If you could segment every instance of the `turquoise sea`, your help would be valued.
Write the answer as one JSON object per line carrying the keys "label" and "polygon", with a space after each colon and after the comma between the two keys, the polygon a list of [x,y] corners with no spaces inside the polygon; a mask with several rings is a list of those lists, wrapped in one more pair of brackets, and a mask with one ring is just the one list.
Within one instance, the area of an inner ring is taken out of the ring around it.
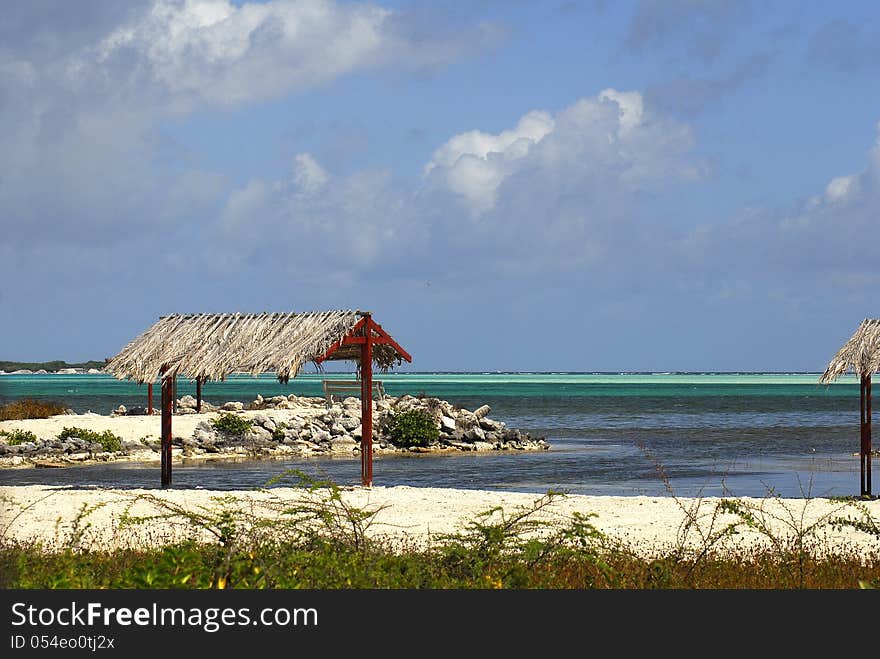
{"label": "turquoise sea", "polygon": [[[581,494],[683,496],[842,496],[859,494],[858,432],[859,387],[855,376],[846,376],[830,386],[818,384],[818,373],[389,373],[378,375],[388,393],[436,396],[470,409],[489,403],[492,417],[534,435],[545,437],[551,448],[545,452],[377,457],[374,463],[374,484],[497,489],[542,493],[550,489]],[[0,404],[26,396],[61,401],[76,411],[106,413],[120,405],[145,406],[147,387],[101,375],[47,375],[0,375]],[[254,461],[174,466],[174,486],[224,489],[258,487],[290,468],[346,484],[359,484],[359,460],[332,458],[312,458],[286,461]],[[60,470],[22,469],[0,471],[0,484],[41,482],[122,487],[155,487],[159,480],[157,467],[122,463]],[[304,373],[283,386],[270,376],[235,376],[222,383],[209,383],[202,388],[205,400],[215,403],[281,394],[321,395],[321,379],[347,377],[342,374]],[[195,392],[193,382],[179,381],[178,396]]]}

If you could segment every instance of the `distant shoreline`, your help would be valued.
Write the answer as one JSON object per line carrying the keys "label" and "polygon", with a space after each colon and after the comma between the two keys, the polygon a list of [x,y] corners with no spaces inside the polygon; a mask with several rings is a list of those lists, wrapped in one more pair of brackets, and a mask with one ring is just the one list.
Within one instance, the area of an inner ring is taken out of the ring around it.
{"label": "distant shoreline", "polygon": [[72,370],[86,372],[90,369],[100,370],[107,363],[103,360],[90,360],[82,362],[67,362],[63,360],[56,360],[41,362],[29,362],[12,360],[8,361],[0,360],[0,372],[4,372],[9,373],[21,370],[54,372]]}

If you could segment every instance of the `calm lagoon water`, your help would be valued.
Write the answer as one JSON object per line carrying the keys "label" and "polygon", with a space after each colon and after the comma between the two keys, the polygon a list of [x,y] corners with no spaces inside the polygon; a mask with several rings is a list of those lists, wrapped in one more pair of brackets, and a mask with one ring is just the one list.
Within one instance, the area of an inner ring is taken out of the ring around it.
{"label": "calm lagoon water", "polygon": [[[577,494],[684,496],[842,496],[859,494],[858,382],[849,376],[829,386],[818,385],[819,374],[711,373],[617,374],[573,373],[390,373],[381,375],[387,393],[436,396],[470,409],[489,403],[492,417],[534,435],[545,437],[551,448],[543,452],[400,456],[377,456],[374,460],[374,485],[473,488],[543,493],[550,489]],[[0,404],[26,396],[61,401],[78,412],[108,413],[120,404],[145,406],[147,388],[104,375],[48,375],[0,375]],[[278,461],[245,461],[174,466],[174,486],[229,490],[259,487],[290,469],[344,484],[360,483],[360,460],[344,458],[313,458]],[[125,487],[159,487],[158,467],[119,463],[63,469],[17,469],[0,471],[0,485],[39,483]],[[215,403],[281,394],[320,395],[323,375],[308,373],[282,385],[269,376],[238,376],[202,387],[205,400]],[[194,393],[194,384],[180,380],[177,394]]]}

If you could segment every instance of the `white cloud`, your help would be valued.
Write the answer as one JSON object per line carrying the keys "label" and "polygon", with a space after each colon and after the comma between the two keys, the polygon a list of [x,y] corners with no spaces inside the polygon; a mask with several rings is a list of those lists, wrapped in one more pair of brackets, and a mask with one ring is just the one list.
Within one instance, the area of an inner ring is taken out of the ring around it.
{"label": "white cloud", "polygon": [[[230,199],[230,190],[221,191],[217,174],[195,168],[183,152],[163,153],[161,125],[192,112],[265,101],[331,82],[341,76],[381,68],[409,72],[444,64],[486,44],[491,29],[464,29],[457,33],[415,29],[400,13],[376,4],[312,0],[275,0],[244,4],[221,0],[154,0],[120,4],[103,0],[82,6],[33,7],[24,2],[0,22],[0,185],[1,220],[7,240],[23,246],[40,241],[90,242],[119,240],[128,235],[168,231],[167,223],[180,216],[196,221],[196,211]],[[328,182],[327,173],[305,153],[296,162],[296,173],[286,184],[301,186],[301,193],[316,194]],[[241,215],[235,208],[255,203],[256,189],[232,192],[230,216]],[[187,198],[188,173],[206,180]],[[197,219],[206,227],[216,222],[211,215]],[[170,206],[168,190],[173,190],[177,213]]]}
{"label": "white cloud", "polygon": [[260,218],[272,210],[270,206],[272,198],[271,186],[262,180],[251,180],[242,188],[233,190],[229,195],[223,211],[221,225],[228,231],[245,235],[253,229],[260,229]]}
{"label": "white cloud", "polygon": [[644,122],[644,105],[642,97],[639,92],[620,92],[611,88],[601,91],[598,97],[601,100],[608,100],[616,104],[619,109],[620,130],[625,133],[634,130]]}
{"label": "white cloud", "polygon": [[315,194],[325,186],[329,180],[329,175],[326,171],[314,158],[311,154],[305,153],[295,155],[295,163],[293,179],[297,187],[305,194]]}
{"label": "white cloud", "polygon": [[547,112],[533,111],[524,116],[514,129],[494,135],[475,130],[457,135],[435,151],[432,159],[424,168],[425,176],[430,175],[435,168],[441,169],[450,190],[466,199],[473,215],[479,215],[491,209],[495,204],[496,190],[506,176],[516,170],[516,161],[525,157],[532,147],[553,130],[554,124],[552,117]]}
{"label": "white cloud", "polygon": [[825,194],[825,198],[830,202],[843,202],[852,195],[858,193],[858,178],[855,176],[841,176],[831,180],[826,187]]}
{"label": "white cloud", "polygon": [[414,209],[407,194],[396,187],[387,172],[373,170],[358,172],[346,177],[332,177],[311,154],[297,154],[290,176],[274,181],[254,180],[230,193],[222,213],[223,235],[217,249],[228,249],[231,245],[242,256],[268,249],[274,257],[285,263],[285,268],[331,272],[368,270],[378,267],[380,260],[386,265],[405,262],[426,249],[425,227],[412,220]]}
{"label": "white cloud", "polygon": [[582,99],[553,116],[543,111],[534,111],[524,115],[515,128],[491,135],[477,130],[457,135],[436,150],[424,171],[430,188],[444,188],[461,199],[472,217],[481,217],[497,208],[506,182],[517,179],[517,184],[540,197],[565,194],[577,188],[583,193],[605,199],[649,186],[654,182],[698,178],[701,174],[700,164],[681,158],[692,146],[693,140],[689,126],[649,114],[639,92],[605,89],[594,98]]}
{"label": "white cloud", "polygon": [[236,6],[228,0],[157,0],[149,11],[118,27],[94,47],[86,50],[71,63],[70,71],[78,76],[103,75],[121,69],[127,70],[126,93],[136,96],[144,87],[183,111],[200,104],[224,106],[275,98],[338,78],[349,73],[391,65],[397,68],[415,69],[446,64],[466,50],[480,47],[491,38],[491,30],[450,37],[415,38],[394,11],[374,4],[337,2],[333,0],[273,0]]}
{"label": "white cloud", "polygon": [[386,172],[369,169],[342,176],[330,171],[309,152],[294,155],[290,173],[275,180],[254,180],[229,194],[223,214],[226,239],[241,253],[264,251],[268,244],[274,252],[290,254],[291,262],[337,271],[374,272],[396,268],[435,275],[454,272],[491,273],[559,272],[602,264],[617,269],[616,259],[621,253],[636,254],[651,250],[650,236],[663,229],[663,218],[650,195],[700,176],[701,163],[690,154],[693,139],[689,127],[651,113],[638,92],[607,89],[596,96],[580,100],[555,114],[544,111],[527,112],[512,128],[496,133],[474,130],[455,135],[437,149],[423,169],[423,181],[419,190],[396,184]]}
{"label": "white cloud", "polygon": [[[744,272],[749,272],[757,289],[759,279],[771,276],[777,290],[792,299],[816,298],[815,285],[827,288],[826,293],[836,297],[844,291],[853,296],[860,292],[871,296],[870,287],[880,283],[872,241],[868,238],[876,231],[880,202],[880,139],[869,152],[868,163],[860,173],[832,177],[823,189],[784,210],[764,208],[752,214],[700,227],[688,244],[692,248],[687,257],[709,279],[715,279],[717,270],[741,278]],[[812,286],[804,287],[803,281],[813,281]]]}

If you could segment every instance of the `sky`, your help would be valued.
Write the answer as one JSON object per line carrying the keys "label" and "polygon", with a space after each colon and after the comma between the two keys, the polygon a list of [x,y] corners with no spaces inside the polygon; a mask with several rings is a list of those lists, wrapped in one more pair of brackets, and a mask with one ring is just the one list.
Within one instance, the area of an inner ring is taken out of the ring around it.
{"label": "sky", "polygon": [[0,10],[0,359],[81,361],[111,357],[164,314],[365,309],[414,357],[410,371],[820,371],[865,317],[878,317],[880,207],[880,4],[874,1],[821,2],[722,0],[382,1],[80,0],[3,1]]}

